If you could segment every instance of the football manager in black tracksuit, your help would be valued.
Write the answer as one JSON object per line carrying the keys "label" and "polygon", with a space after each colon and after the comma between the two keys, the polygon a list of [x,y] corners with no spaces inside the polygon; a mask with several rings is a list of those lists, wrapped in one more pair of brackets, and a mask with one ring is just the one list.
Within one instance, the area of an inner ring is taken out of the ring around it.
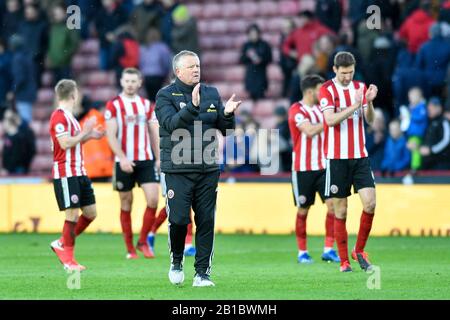
{"label": "football manager in black tracksuit", "polygon": [[182,51],[173,58],[173,68],[176,78],[175,82],[161,89],[156,96],[156,106],[155,111],[160,127],[160,150],[161,170],[165,177],[167,194],[166,199],[166,207],[169,224],[169,247],[171,258],[171,266],[169,272],[169,280],[175,285],[181,284],[184,280],[183,266],[185,237],[187,232],[187,226],[190,222],[189,214],[191,205],[195,214],[194,218],[196,226],[196,246],[195,267],[196,273],[194,277],[193,286],[215,286],[210,279],[210,273],[213,254],[214,230],[217,190],[219,175],[218,154],[216,133],[217,129],[225,136],[228,129],[235,129],[234,112],[240,105],[242,101],[234,101],[234,94],[224,107],[217,89],[200,83],[200,63],[199,58],[194,52]]}

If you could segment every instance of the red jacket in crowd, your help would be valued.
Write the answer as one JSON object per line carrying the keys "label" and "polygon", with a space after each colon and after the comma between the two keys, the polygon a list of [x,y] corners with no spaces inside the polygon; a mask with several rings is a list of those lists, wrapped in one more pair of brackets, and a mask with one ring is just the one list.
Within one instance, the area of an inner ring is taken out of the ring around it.
{"label": "red jacket in crowd", "polygon": [[399,36],[407,42],[408,49],[410,52],[416,54],[422,44],[429,40],[429,30],[431,26],[435,21],[427,12],[421,9],[418,9],[411,14],[404,22],[401,27],[399,31]]}
{"label": "red jacket in crowd", "polygon": [[297,50],[297,60],[300,61],[301,57],[305,54],[312,54],[313,44],[322,36],[328,34],[334,35],[334,32],[324,25],[317,20],[311,20],[302,27],[298,28],[291,33],[286,39],[283,44],[282,50],[285,55],[289,55],[291,50]]}

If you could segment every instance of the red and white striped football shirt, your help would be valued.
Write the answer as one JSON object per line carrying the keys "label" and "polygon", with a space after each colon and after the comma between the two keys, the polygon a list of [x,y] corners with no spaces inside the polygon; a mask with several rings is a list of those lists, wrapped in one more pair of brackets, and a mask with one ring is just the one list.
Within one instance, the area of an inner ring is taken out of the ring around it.
{"label": "red and white striped football shirt", "polygon": [[[329,127],[325,120],[324,127],[324,151],[326,159],[355,159],[369,157],[365,145],[364,117],[362,108],[352,114],[353,115],[333,127]],[[336,79],[332,79],[323,84],[320,91],[320,108],[323,113],[326,110],[334,110],[336,113],[349,107],[356,101],[354,100],[356,91],[362,86],[364,87],[363,108],[367,108],[367,102],[365,96],[367,89],[364,83],[357,81],[352,81],[346,88],[337,83]]]}
{"label": "red and white striped football shirt", "polygon": [[65,135],[74,136],[78,135],[81,131],[81,127],[79,123],[70,112],[62,108],[57,108],[52,114],[50,120],[50,133],[52,145],[54,162],[53,167],[53,178],[57,179],[76,176],[83,176],[87,175],[86,171],[84,167],[84,163],[81,142],[72,148],[62,149],[57,139],[57,138]]}
{"label": "red and white striped football shirt", "polygon": [[323,123],[323,115],[317,105],[310,107],[301,102],[297,102],[292,105],[289,110],[289,118],[288,122],[293,142],[293,154],[292,152],[293,162],[292,167],[293,171],[315,171],[325,169],[325,160],[323,152],[323,132],[310,138],[298,128],[299,125],[308,121],[312,124],[316,124]]}
{"label": "red and white striped football shirt", "polygon": [[[129,98],[121,94],[107,103],[104,115],[106,120],[116,118],[118,126],[117,138],[121,146],[123,151],[129,160],[136,161],[153,160],[154,158],[151,148],[148,123],[150,121],[157,121],[154,112],[154,106],[150,106],[150,101],[137,95],[133,98]],[[114,161],[118,162],[119,158],[116,156]]]}

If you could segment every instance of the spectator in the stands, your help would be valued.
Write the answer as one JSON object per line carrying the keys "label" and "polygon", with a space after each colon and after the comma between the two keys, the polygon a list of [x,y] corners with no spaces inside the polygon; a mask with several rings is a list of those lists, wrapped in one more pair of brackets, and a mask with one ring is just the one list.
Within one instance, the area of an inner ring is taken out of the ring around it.
{"label": "spectator in the stands", "polygon": [[288,118],[288,114],[286,108],[283,106],[279,106],[275,109],[274,114],[276,118],[276,125],[275,129],[279,130],[279,145],[280,167],[280,171],[285,172],[290,172],[292,169],[292,151],[291,138],[289,129]]}
{"label": "spectator in the stands", "polygon": [[163,85],[171,71],[172,53],[169,47],[165,43],[161,41],[161,35],[159,30],[155,28],[150,28],[146,33],[147,36],[146,43],[140,47],[140,63],[139,67],[144,77],[144,86],[146,90],[148,99],[155,102],[156,94]]}
{"label": "spectator in the stands", "polygon": [[112,68],[111,63],[112,47],[113,43],[116,39],[114,31],[121,26],[127,23],[128,17],[126,11],[114,0],[102,0],[102,7],[98,11],[94,20],[96,31],[100,40],[100,68],[103,70],[108,70]]}
{"label": "spectator in the stands", "polygon": [[367,150],[370,155],[370,162],[372,170],[376,171],[381,170],[381,165],[384,157],[384,153],[386,138],[386,123],[384,115],[382,110],[376,107],[374,114],[374,119],[372,124],[366,128],[366,146]]}
{"label": "spectator in the stands", "polygon": [[327,73],[325,78],[329,79],[334,77],[334,73],[333,69],[334,63],[334,58],[338,52],[345,51],[352,53],[354,55],[357,62],[355,72],[354,79],[362,80],[365,68],[365,65],[361,56],[358,49],[352,45],[353,41],[353,36],[351,32],[347,31],[342,31],[339,35],[338,39],[338,43],[333,52],[329,57],[328,62]]}
{"label": "spectator in the stands", "polygon": [[319,21],[326,26],[337,33],[341,29],[342,17],[342,10],[341,1],[337,0],[317,0],[316,2],[315,13]]}
{"label": "spectator in the stands", "polygon": [[142,3],[135,7],[130,16],[130,22],[134,29],[134,31],[140,44],[144,44],[146,41],[147,31],[151,28],[155,28],[159,29],[160,25],[161,18],[163,15],[163,9],[160,3],[156,0],[143,0]]}
{"label": "spectator in the stands", "polygon": [[430,40],[424,43],[419,50],[416,57],[416,67],[423,72],[423,75],[426,80],[426,84],[430,87],[425,91],[429,94],[434,95],[441,95],[444,88],[446,73],[450,60],[450,38],[446,38],[442,37],[441,24],[436,22],[430,29],[429,33],[430,35]]}
{"label": "spectator in the stands", "polygon": [[443,107],[439,98],[434,97],[429,100],[427,108],[430,122],[427,129],[424,140],[420,149],[423,161],[422,169],[431,169],[450,170],[450,121],[443,117]]}
{"label": "spectator in the stands", "polygon": [[325,77],[327,73],[328,69],[328,63],[330,58],[333,54],[335,47],[335,38],[327,34],[320,37],[315,43],[313,47],[313,55],[315,59],[316,63],[316,67],[320,75]]}
{"label": "spectator in the stands", "polygon": [[3,155],[2,162],[4,171],[3,174],[17,174],[15,175],[28,174],[32,160],[36,152],[35,141],[35,136],[33,132],[26,123],[21,120],[20,116],[17,112],[10,108],[5,112],[2,124],[3,124],[4,135],[3,137],[4,143],[2,155]]}
{"label": "spectator in the stands", "polygon": [[18,28],[18,33],[24,40],[27,45],[23,48],[31,54],[35,65],[33,73],[38,86],[40,86],[42,73],[44,72],[45,66],[45,58],[48,46],[48,23],[46,14],[41,10],[38,4],[25,5],[24,13],[25,11],[25,20],[21,22]]}
{"label": "spectator in the stands", "polygon": [[172,24],[171,41],[172,49],[175,54],[183,50],[188,50],[196,53],[200,56],[201,55],[200,48],[198,40],[198,35],[197,24],[196,19],[192,16],[190,14],[187,7],[184,5],[178,5],[174,10],[172,14],[173,26]]}
{"label": "spectator in the stands", "polygon": [[420,8],[414,11],[404,22],[401,26],[399,32],[399,36],[402,40],[406,41],[409,52],[413,54],[416,54],[422,44],[426,42],[429,38],[429,31],[430,27],[434,24],[435,20],[430,13],[430,0],[422,0]]}
{"label": "spectator in the stands", "polygon": [[443,0],[442,3],[441,7],[439,11],[439,21],[450,23],[450,0]]}
{"label": "spectator in the stands", "polygon": [[387,139],[384,152],[384,156],[381,167],[382,171],[390,175],[400,171],[405,170],[409,168],[410,160],[410,151],[406,148],[407,141],[400,128],[400,123],[396,118],[389,123],[389,136]]}
{"label": "spectator in the stands", "polygon": [[[94,139],[87,142],[83,143],[83,155],[85,168],[90,179],[94,181],[107,181],[112,175],[112,169],[114,166],[114,156],[109,146],[106,136],[98,140]],[[102,112],[93,107],[92,103],[88,97],[84,95],[79,103],[74,107],[73,114],[82,127],[86,120],[92,118],[96,118],[97,127],[100,131],[105,129],[105,120]]]}
{"label": "spectator in the stands", "polygon": [[165,43],[170,47],[172,47],[172,39],[173,17],[173,13],[176,8],[180,5],[177,0],[161,0],[162,6],[163,4],[164,13],[162,17],[161,22],[160,29],[162,33],[162,38]]}
{"label": "spectator in the stands", "polygon": [[283,75],[283,83],[282,96],[287,98],[290,94],[290,84],[292,77],[294,71],[297,65],[297,60],[283,53],[282,48],[283,44],[285,40],[288,36],[295,28],[295,23],[294,19],[290,18],[284,18],[282,25],[279,50],[280,52],[280,62],[279,62]]}
{"label": "spectator in the stands", "polygon": [[125,25],[118,28],[113,36],[114,41],[112,44],[111,51],[110,64],[114,69],[116,73],[116,83],[119,88],[120,86],[120,80],[123,70],[127,68],[138,68],[140,59],[140,49],[139,44],[132,33],[133,33],[132,29],[129,25]]}
{"label": "spectator in the stands", "polygon": [[297,28],[288,36],[283,45],[283,53],[299,61],[301,61],[302,56],[306,54],[312,54],[313,46],[316,41],[324,34],[335,34],[334,32],[317,20],[311,11],[303,11],[299,13]]}
{"label": "spectator in the stands", "polygon": [[444,116],[445,117],[450,121],[450,63],[447,68],[446,83],[447,83],[446,94],[446,103],[445,107]]}
{"label": "spectator in the stands", "polygon": [[52,70],[54,78],[54,83],[56,83],[60,80],[66,78],[71,78],[71,62],[80,44],[79,37],[79,31],[67,28],[66,23],[66,9],[61,5],[56,5],[51,10],[51,24],[49,38],[49,46],[47,56],[47,66]]}
{"label": "spectator in the stands", "polygon": [[0,37],[6,40],[11,36],[17,32],[19,25],[23,19],[23,12],[21,8],[21,4],[19,0],[6,0],[6,10],[2,16],[1,19]]}
{"label": "spectator in the stands", "polygon": [[241,50],[240,62],[246,66],[245,83],[245,87],[249,94],[252,100],[256,101],[263,98],[268,87],[267,72],[267,68],[272,60],[272,51],[269,43],[262,39],[260,29],[257,24],[253,24],[248,27],[247,32],[248,39],[244,44]]}
{"label": "spectator in the stands", "polygon": [[[11,66],[12,59],[12,55],[7,49],[6,43],[0,37],[0,109],[4,108],[6,106],[7,96],[11,90],[12,78],[12,64]],[[0,111],[0,120],[3,113],[1,109]]]}
{"label": "spectator in the stands", "polygon": [[422,89],[415,87],[409,90],[409,101],[410,123],[407,132],[408,143],[407,144],[408,149],[411,151],[411,168],[413,173],[420,168],[421,164],[421,156],[419,150],[419,148],[423,140],[427,126],[427,111],[426,102],[423,96]]}
{"label": "spectator in the stands", "polygon": [[370,60],[370,56],[373,49],[375,39],[379,36],[380,30],[375,29],[371,29],[367,27],[367,20],[365,19],[360,22],[358,29],[358,41],[356,47],[357,48],[362,60],[361,61],[364,65],[368,65],[371,61]]}
{"label": "spectator in the stands", "polygon": [[370,62],[365,67],[365,79],[367,83],[375,84],[383,94],[377,96],[377,98],[375,102],[377,106],[383,109],[389,116],[391,118],[395,116],[394,108],[392,106],[393,97],[392,82],[392,78],[395,66],[395,57],[396,53],[393,42],[385,35],[381,35],[375,39],[373,49],[369,60]]}
{"label": "spectator in the stands", "polygon": [[35,64],[31,55],[28,51],[25,50],[26,44],[24,38],[18,35],[13,35],[10,39],[9,46],[13,54],[12,59],[12,90],[13,92],[17,110],[23,120],[29,123],[32,119],[32,110],[33,104],[36,100],[37,96],[38,85],[36,79],[31,75],[35,74]]}

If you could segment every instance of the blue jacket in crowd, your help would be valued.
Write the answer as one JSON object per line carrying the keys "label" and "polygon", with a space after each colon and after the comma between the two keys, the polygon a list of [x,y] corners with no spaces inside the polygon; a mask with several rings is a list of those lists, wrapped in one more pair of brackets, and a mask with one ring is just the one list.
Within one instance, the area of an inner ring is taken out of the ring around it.
{"label": "blue jacket in crowd", "polygon": [[395,140],[391,137],[388,137],[385,146],[384,154],[384,158],[381,166],[383,171],[395,172],[400,171],[409,167],[410,161],[410,151],[406,148],[407,142],[406,138],[403,136]]}
{"label": "blue jacket in crowd", "polygon": [[420,69],[425,72],[425,75],[430,84],[438,86],[443,84],[445,79],[447,67],[450,60],[450,39],[441,37],[437,37],[426,42],[420,49],[416,57],[416,67]]}
{"label": "blue jacket in crowd", "polygon": [[427,126],[428,120],[427,114],[426,103],[423,101],[410,110],[411,119],[409,120],[411,121],[408,129],[407,132],[408,137],[414,136],[423,137],[425,134]]}

